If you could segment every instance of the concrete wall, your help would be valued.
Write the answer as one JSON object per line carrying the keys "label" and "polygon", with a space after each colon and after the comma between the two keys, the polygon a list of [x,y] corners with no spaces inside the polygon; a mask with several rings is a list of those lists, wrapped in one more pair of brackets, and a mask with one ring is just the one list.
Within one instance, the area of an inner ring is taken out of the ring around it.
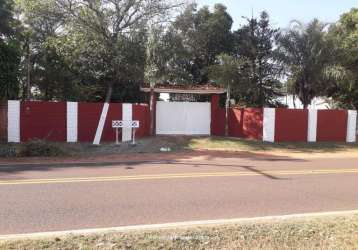
{"label": "concrete wall", "polygon": [[[31,102],[9,101],[4,105],[0,105],[0,138],[5,138],[9,142],[23,142],[36,139],[65,142],[88,142],[96,144],[115,141],[115,131],[112,127],[112,120],[140,120],[140,127],[136,132],[137,137],[150,136],[150,113],[148,104],[92,103],[60,102]],[[228,134],[232,137],[260,140],[271,142],[322,142],[326,141],[339,142],[356,142],[357,111],[349,110],[316,110],[260,108],[230,108],[228,120]],[[180,122],[171,123],[176,118],[185,119],[190,118],[189,122],[184,120],[185,130],[178,132],[194,132],[191,134],[210,134],[216,136],[225,136],[225,109],[219,106],[219,97],[214,95],[211,104],[205,103],[193,104],[175,103],[181,111],[185,112],[185,116],[180,118],[176,110],[168,109],[161,119],[167,121],[165,130],[169,131]],[[119,138],[126,142],[132,138],[132,129],[122,129]],[[193,110],[194,105],[206,106],[202,109]],[[169,107],[169,103],[164,103]]]}
{"label": "concrete wall", "polygon": [[[106,104],[102,103],[87,103],[65,102],[38,102],[32,101],[28,102],[12,101],[8,101],[9,108],[7,112],[7,117],[10,121],[7,125],[7,137],[9,142],[25,142],[31,140],[38,139],[61,142],[93,142],[95,143],[115,141],[115,129],[112,128],[112,120],[123,120],[123,104],[117,103]],[[140,137],[149,135],[149,107],[145,104],[140,105],[136,104],[125,104],[131,112],[125,115],[127,120],[140,120],[140,127],[135,135]],[[125,138],[130,141],[132,137],[132,129],[124,131],[120,131],[120,136]]]}

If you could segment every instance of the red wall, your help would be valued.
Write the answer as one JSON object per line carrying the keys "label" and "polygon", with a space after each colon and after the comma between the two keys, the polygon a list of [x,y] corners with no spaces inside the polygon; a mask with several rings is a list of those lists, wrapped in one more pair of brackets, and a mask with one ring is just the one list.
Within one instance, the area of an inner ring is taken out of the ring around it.
{"label": "red wall", "polygon": [[[92,142],[95,136],[103,106],[103,103],[79,103],[78,110],[79,119],[78,120],[78,140],[81,142]],[[108,112],[101,140],[103,142],[115,142],[115,129],[112,128],[112,120],[122,120],[122,104],[118,103],[110,103]],[[133,104],[133,120],[140,120],[140,128],[136,132],[136,137],[141,137],[149,135],[150,125],[150,119],[149,106],[145,104]],[[121,140],[121,130],[119,130],[119,136]]]}
{"label": "red wall", "polygon": [[224,136],[225,134],[225,109],[221,108],[219,105],[220,96],[218,95],[214,95],[212,96],[211,105],[211,135],[216,136]]}
{"label": "red wall", "polygon": [[140,128],[136,130],[136,137],[150,136],[150,114],[149,105],[145,104],[134,104],[133,107],[133,120],[139,120],[140,124]]}
{"label": "red wall", "polygon": [[346,142],[347,127],[348,117],[348,112],[345,110],[318,110],[317,121],[317,141],[331,141]]}
{"label": "red wall", "polygon": [[26,141],[34,139],[41,139],[53,141],[67,141],[67,107],[66,102],[21,102],[20,109],[20,131],[21,141]]}
{"label": "red wall", "polygon": [[306,142],[308,133],[308,110],[296,109],[292,109],[276,108],[275,125],[275,141],[280,142]]}
{"label": "red wall", "polygon": [[259,108],[231,108],[229,111],[229,136],[242,138],[253,139],[261,140],[263,131],[263,110]]}
{"label": "red wall", "polygon": [[102,103],[78,103],[78,141],[81,142],[93,142],[95,136],[99,121],[102,110],[104,104]]}
{"label": "red wall", "polygon": [[[109,106],[109,108],[108,112],[103,131],[101,139],[101,142],[114,142],[116,138],[115,131],[116,130],[112,128],[112,121],[115,120],[122,120],[122,104],[118,103],[111,103]],[[121,134],[119,134],[119,140],[121,140]],[[121,133],[121,130],[119,130],[119,133]],[[98,127],[98,122],[97,125]]]}

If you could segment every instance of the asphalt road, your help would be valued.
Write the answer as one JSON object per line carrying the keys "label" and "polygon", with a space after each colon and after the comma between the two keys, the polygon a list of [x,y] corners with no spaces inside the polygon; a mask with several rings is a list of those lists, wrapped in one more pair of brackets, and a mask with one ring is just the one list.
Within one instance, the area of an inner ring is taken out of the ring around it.
{"label": "asphalt road", "polygon": [[0,235],[12,234],[84,229],[201,220],[207,220],[317,212],[348,210],[358,209],[358,158],[302,159],[222,153],[183,153],[178,155],[152,155],[143,159],[110,163],[36,164],[19,163],[8,165],[0,165]]}

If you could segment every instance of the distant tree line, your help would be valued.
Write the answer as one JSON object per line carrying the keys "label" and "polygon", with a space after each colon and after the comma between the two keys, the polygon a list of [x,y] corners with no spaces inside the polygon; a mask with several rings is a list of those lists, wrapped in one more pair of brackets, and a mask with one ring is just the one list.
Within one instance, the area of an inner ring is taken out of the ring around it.
{"label": "distant tree line", "polygon": [[242,106],[280,106],[279,97],[288,93],[300,99],[306,108],[314,97],[321,96],[333,99],[337,107],[358,108],[358,8],[352,8],[350,12],[343,14],[337,23],[325,24],[316,19],[307,24],[296,21],[292,22],[288,29],[277,29],[271,25],[268,13],[263,12],[257,17],[247,17],[238,30],[233,30],[233,20],[224,5],[216,4],[212,9],[205,7],[198,9],[196,5],[178,1],[156,0],[0,0],[0,99],[26,99],[92,101],[140,101],[141,95],[138,87],[144,83],[191,84],[216,84],[230,89],[230,97]]}

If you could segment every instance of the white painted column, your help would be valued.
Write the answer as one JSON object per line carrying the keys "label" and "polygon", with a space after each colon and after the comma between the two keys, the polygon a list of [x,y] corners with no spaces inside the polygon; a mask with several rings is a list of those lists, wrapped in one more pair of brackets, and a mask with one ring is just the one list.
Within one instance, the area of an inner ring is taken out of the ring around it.
{"label": "white painted column", "polygon": [[309,109],[308,112],[308,130],[307,141],[310,142],[316,142],[317,138],[317,115],[318,111],[315,109]]}
{"label": "white painted column", "polygon": [[357,120],[357,111],[353,110],[348,110],[348,114],[347,131],[347,137],[346,141],[349,143],[353,143],[356,142],[356,138]]}
{"label": "white painted column", "polygon": [[[132,121],[133,113],[133,109],[132,104],[123,104],[122,109],[122,120],[125,121]],[[126,142],[131,141],[132,137],[132,128],[123,128],[122,131],[122,142]]]}
{"label": "white painted column", "polygon": [[78,140],[78,103],[76,102],[67,102],[67,142],[77,142]]}
{"label": "white painted column", "polygon": [[263,121],[263,141],[268,142],[274,142],[275,140],[275,119],[276,109],[274,108],[264,108]]}
{"label": "white painted column", "polygon": [[101,139],[104,127],[108,112],[109,107],[109,103],[104,103],[101,115],[97,129],[94,140],[93,144],[98,145],[100,144]]}
{"label": "white painted column", "polygon": [[9,100],[8,103],[8,142],[14,142],[19,143],[20,141],[20,101]]}

